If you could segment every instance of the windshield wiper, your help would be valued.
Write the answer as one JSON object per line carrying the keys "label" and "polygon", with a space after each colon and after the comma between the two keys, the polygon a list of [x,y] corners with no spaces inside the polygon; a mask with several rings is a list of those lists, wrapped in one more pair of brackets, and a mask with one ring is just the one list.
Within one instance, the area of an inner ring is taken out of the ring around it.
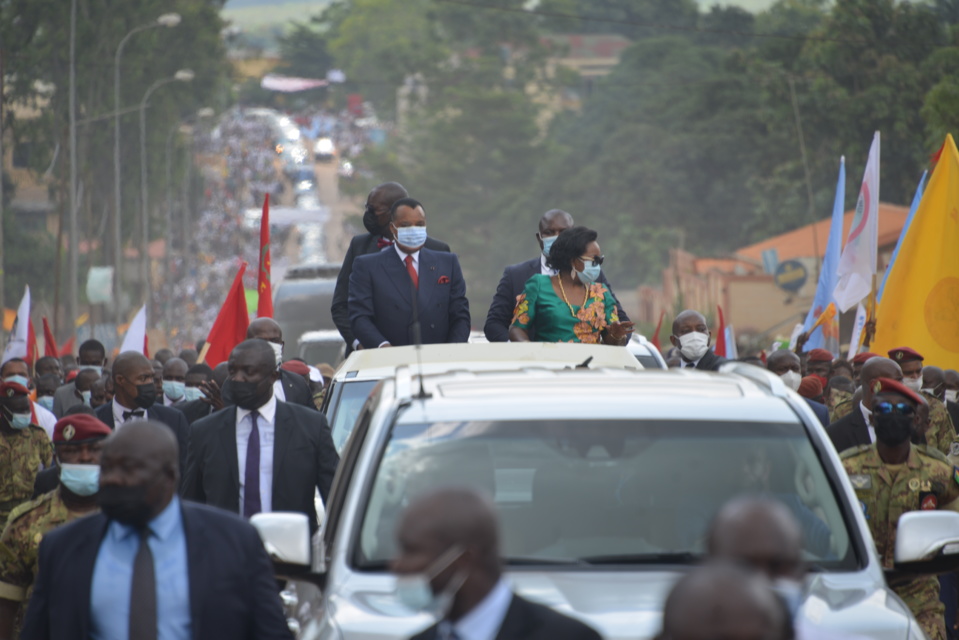
{"label": "windshield wiper", "polygon": [[503,563],[509,566],[524,566],[547,565],[584,565],[588,563],[582,559],[574,558],[559,558],[531,556],[509,556],[502,559]]}
{"label": "windshield wiper", "polygon": [[697,563],[703,559],[701,555],[689,552],[679,552],[675,553],[626,554],[591,556],[580,559],[589,564],[690,564]]}

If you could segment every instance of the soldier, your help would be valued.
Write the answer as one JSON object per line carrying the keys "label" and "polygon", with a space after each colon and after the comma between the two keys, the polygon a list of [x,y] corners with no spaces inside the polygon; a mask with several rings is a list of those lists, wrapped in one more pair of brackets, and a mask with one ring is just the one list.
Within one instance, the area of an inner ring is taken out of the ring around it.
{"label": "soldier", "polygon": [[54,447],[59,466],[60,480],[59,488],[14,508],[0,538],[0,638],[15,637],[21,625],[37,571],[37,559],[39,543],[45,533],[65,523],[98,510],[97,500],[100,454],[104,439],[112,433],[109,427],[92,415],[80,413],[64,417],[56,423],[54,434]]}
{"label": "soldier", "polygon": [[52,461],[52,450],[49,437],[43,428],[31,423],[31,405],[26,387],[17,382],[0,382],[0,522],[5,523],[10,512],[14,507],[30,499],[36,474],[41,469],[50,465]]}
{"label": "soldier", "polygon": [[[873,416],[875,420],[876,442],[845,451],[840,457],[859,499],[884,568],[893,568],[896,531],[899,517],[905,512],[917,510],[956,509],[959,496],[959,473],[938,450],[909,442],[916,429],[916,407],[923,403],[922,397],[901,383],[888,378],[873,379]],[[911,610],[925,633],[933,640],[945,640],[944,608],[939,599],[939,583],[935,576],[925,576],[890,585]]]}
{"label": "soldier", "polygon": [[852,412],[856,405],[853,401],[855,393],[855,385],[850,378],[838,375],[830,378],[826,392],[826,404],[829,411],[830,423],[833,423]]}
{"label": "soldier", "polygon": [[921,391],[922,383],[923,356],[909,347],[901,347],[888,351],[889,357],[899,364],[903,374],[903,384],[923,397],[928,405],[928,428],[925,432],[926,442],[929,446],[936,448],[946,455],[950,455],[953,442],[958,438],[946,405],[934,395]]}
{"label": "soldier", "polygon": [[860,375],[862,368],[867,361],[872,358],[877,356],[878,354],[870,352],[864,352],[858,354],[852,358],[851,362],[853,367],[853,380],[856,385],[860,385]]}

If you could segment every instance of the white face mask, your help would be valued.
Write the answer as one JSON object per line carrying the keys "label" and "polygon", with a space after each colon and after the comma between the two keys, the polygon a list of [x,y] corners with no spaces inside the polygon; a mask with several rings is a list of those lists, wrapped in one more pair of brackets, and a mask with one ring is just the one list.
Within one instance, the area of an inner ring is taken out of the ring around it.
{"label": "white face mask", "polygon": [[915,392],[920,392],[921,387],[922,383],[922,379],[920,378],[904,377],[902,382],[906,387]]}
{"label": "white face mask", "polygon": [[944,393],[945,400],[951,402],[955,403],[959,397],[959,390],[946,390]]}
{"label": "white face mask", "polygon": [[283,361],[282,353],[283,349],[283,345],[271,342],[269,344],[274,351],[276,360],[277,368],[281,365]]}
{"label": "white face mask", "polygon": [[797,372],[790,370],[780,375],[781,378],[786,386],[793,391],[798,391],[803,377]]}
{"label": "white face mask", "polygon": [[468,576],[459,573],[453,577],[440,594],[434,594],[431,585],[431,580],[442,572],[464,552],[458,546],[452,548],[441,556],[423,573],[398,576],[395,589],[395,595],[398,601],[413,612],[424,612],[439,618],[444,617],[451,607],[456,594]]}
{"label": "white face mask", "polygon": [[695,362],[702,358],[708,350],[709,344],[709,334],[700,332],[691,332],[678,337],[680,344],[680,350],[683,356],[689,361]]}

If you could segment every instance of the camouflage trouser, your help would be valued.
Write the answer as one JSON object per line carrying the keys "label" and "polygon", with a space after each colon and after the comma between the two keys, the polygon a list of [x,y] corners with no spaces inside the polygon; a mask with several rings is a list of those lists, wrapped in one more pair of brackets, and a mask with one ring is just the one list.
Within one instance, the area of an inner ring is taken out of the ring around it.
{"label": "camouflage trouser", "polygon": [[923,632],[932,640],[946,640],[946,636],[944,616],[944,607],[939,598],[939,582],[935,576],[929,576],[898,585],[892,588],[911,610]]}

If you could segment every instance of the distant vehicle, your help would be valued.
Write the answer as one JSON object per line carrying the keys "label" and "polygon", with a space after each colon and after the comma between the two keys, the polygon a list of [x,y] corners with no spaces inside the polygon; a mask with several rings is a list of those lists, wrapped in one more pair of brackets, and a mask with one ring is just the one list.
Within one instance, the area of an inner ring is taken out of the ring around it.
{"label": "distant vehicle", "polygon": [[314,159],[317,161],[328,162],[333,160],[336,152],[335,146],[332,139],[328,137],[321,137],[314,143]]}
{"label": "distant vehicle", "polygon": [[296,170],[296,171],[290,178],[293,189],[294,197],[304,194],[314,193],[316,188],[316,177],[312,167],[308,166],[304,166]]}
{"label": "distant vehicle", "polygon": [[298,341],[298,349],[297,356],[311,365],[326,363],[336,368],[344,359],[346,345],[338,330],[325,330],[309,331],[301,335]]}
{"label": "distant vehicle", "polygon": [[340,179],[347,180],[351,180],[354,178],[355,172],[354,166],[352,162],[348,160],[341,160],[341,161],[337,170],[337,174]]}
{"label": "distant vehicle", "polygon": [[644,369],[664,369],[668,368],[665,360],[658,349],[642,335],[634,333],[626,347],[643,365]]}
{"label": "distant vehicle", "polygon": [[340,264],[305,264],[291,267],[286,273],[283,279],[274,291],[274,319],[280,324],[285,344],[283,355],[285,360],[298,356],[299,340],[303,334],[311,331],[336,328],[330,313],[335,282],[340,268]]}

